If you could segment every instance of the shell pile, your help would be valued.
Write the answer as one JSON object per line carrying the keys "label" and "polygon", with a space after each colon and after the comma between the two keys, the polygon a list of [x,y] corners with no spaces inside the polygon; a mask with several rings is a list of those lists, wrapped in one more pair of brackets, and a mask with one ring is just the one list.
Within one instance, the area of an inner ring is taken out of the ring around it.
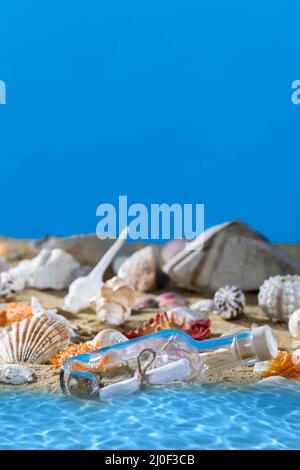
{"label": "shell pile", "polygon": [[260,288],[258,296],[258,301],[260,306],[270,319],[275,322],[287,322],[294,311],[300,307],[300,276],[296,275],[288,275],[286,276],[274,276],[264,281],[264,282]]}
{"label": "shell pile", "polygon": [[236,318],[242,314],[244,309],[245,303],[245,296],[242,290],[235,286],[231,286],[227,285],[220,288],[216,291],[214,298],[215,313],[225,320],[230,320]]}
{"label": "shell pile", "polygon": [[26,319],[20,322],[16,322],[1,331],[0,338],[0,360],[6,363],[32,363],[41,364],[45,363],[59,351],[65,348],[69,341],[69,333],[67,328],[60,322],[54,320],[45,315],[41,315]]}
{"label": "shell pile", "polygon": [[118,277],[114,277],[103,284],[100,288],[99,292],[93,300],[91,306],[101,321],[114,325],[120,325],[130,318],[132,308],[133,308],[136,302],[136,297],[135,290],[122,279]]}

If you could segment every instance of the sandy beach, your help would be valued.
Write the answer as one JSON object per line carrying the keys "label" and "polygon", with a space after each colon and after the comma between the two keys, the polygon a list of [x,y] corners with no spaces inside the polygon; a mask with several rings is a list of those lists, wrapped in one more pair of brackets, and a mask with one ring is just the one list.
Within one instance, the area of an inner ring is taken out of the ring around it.
{"label": "sandy beach", "polygon": [[[247,293],[245,311],[242,317],[232,321],[226,321],[215,315],[210,313],[212,337],[217,337],[227,330],[239,328],[247,328],[268,324],[272,327],[281,350],[290,350],[294,340],[290,336],[286,324],[272,324],[257,305],[257,293]],[[108,328],[105,324],[101,323],[92,310],[87,309],[77,314],[71,314],[63,311],[63,299],[67,291],[40,291],[33,289],[26,289],[15,296],[14,302],[28,302],[33,295],[39,299],[43,307],[56,309],[78,327],[78,333],[82,341],[91,340],[101,329]],[[19,390],[31,392],[43,392],[60,394],[59,371],[51,365],[27,365],[36,373],[34,382],[26,385],[16,386],[0,384],[0,391],[6,391]],[[243,384],[255,383],[261,377],[253,372],[253,367],[241,367],[234,370],[209,376],[206,381],[211,383],[228,382]],[[16,248],[22,258],[33,256],[30,241],[26,240],[0,239],[0,254],[10,256]],[[149,309],[139,313],[134,311],[129,321],[123,327],[130,330],[142,325],[144,321],[149,320],[158,309]],[[191,302],[208,297],[169,287],[168,290],[180,292]],[[292,244],[290,245],[281,245],[281,247],[300,258],[300,244]],[[112,273],[108,272],[108,279]]]}

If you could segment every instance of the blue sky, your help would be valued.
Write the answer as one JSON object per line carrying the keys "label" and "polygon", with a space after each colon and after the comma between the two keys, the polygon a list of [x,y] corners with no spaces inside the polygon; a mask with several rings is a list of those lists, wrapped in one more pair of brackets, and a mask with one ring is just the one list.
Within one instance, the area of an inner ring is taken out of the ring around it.
{"label": "blue sky", "polygon": [[299,2],[292,0],[288,3],[255,0],[247,3],[235,0],[202,2],[198,0],[182,1],[102,1],[53,0],[49,2],[12,0],[1,7],[0,52],[0,78],[7,84],[7,105],[0,105],[0,139],[2,204],[0,235],[37,237],[51,233],[64,235],[96,231],[96,207],[103,202],[116,203],[119,195],[127,195],[130,203],[205,203],[205,226],[239,217],[275,241],[300,241],[299,224],[300,167],[299,152],[300,107],[291,103],[291,82],[300,78],[299,45]]}

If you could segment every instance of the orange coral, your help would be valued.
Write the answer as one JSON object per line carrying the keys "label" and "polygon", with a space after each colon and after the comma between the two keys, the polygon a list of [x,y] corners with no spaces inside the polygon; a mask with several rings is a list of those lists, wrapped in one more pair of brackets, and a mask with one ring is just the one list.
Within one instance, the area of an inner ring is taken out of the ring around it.
{"label": "orange coral", "polygon": [[290,379],[294,379],[300,381],[300,365],[293,362],[292,357],[292,353],[285,351],[280,351],[275,359],[269,360],[269,367],[263,373],[263,377],[278,376],[282,376]]}
{"label": "orange coral", "polygon": [[132,330],[124,333],[128,339],[133,339],[142,336],[157,332],[162,330],[171,329],[177,329],[185,332],[194,338],[198,340],[203,339],[209,337],[211,333],[209,328],[210,326],[210,320],[189,322],[185,319],[179,320],[174,312],[169,319],[165,311],[162,313],[158,313],[152,318],[147,322],[146,322],[140,327],[135,330]]}
{"label": "orange coral", "polygon": [[32,308],[30,305],[22,303],[11,303],[6,307],[2,308],[0,315],[0,326],[5,327],[15,322],[19,322],[25,319],[33,316]]}
{"label": "orange coral", "polygon": [[56,368],[60,368],[65,360],[76,356],[82,354],[88,353],[96,349],[98,349],[93,345],[88,343],[82,342],[77,345],[72,346],[69,348],[64,350],[59,353],[53,358],[50,361]]}

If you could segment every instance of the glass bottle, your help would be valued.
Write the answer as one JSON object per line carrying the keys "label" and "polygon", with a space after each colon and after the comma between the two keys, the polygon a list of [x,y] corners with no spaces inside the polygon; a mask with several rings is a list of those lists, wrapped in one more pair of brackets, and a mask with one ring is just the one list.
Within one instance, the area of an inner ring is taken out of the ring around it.
{"label": "glass bottle", "polygon": [[195,340],[185,333],[179,330],[165,330],[129,341],[120,342],[86,354],[79,355],[64,362],[61,371],[61,383],[62,389],[66,394],[106,400],[126,395],[135,391],[145,384],[152,386],[175,382],[181,380],[204,379],[209,372],[216,371],[222,371],[243,365],[252,365],[259,361],[269,360],[277,355],[277,343],[269,326],[263,326],[250,330],[246,330],[235,335],[200,341]]}

